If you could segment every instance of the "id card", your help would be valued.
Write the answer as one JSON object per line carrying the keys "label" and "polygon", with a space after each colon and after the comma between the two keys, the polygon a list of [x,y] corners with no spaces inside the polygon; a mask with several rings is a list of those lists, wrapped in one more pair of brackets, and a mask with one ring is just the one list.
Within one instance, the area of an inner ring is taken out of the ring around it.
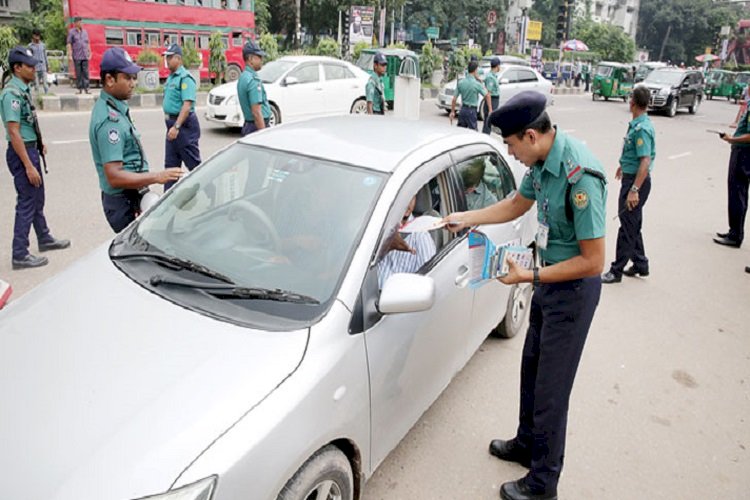
{"label": "id card", "polygon": [[536,237],[536,243],[538,248],[544,250],[547,248],[549,232],[549,227],[546,223],[540,222],[538,226],[538,229]]}

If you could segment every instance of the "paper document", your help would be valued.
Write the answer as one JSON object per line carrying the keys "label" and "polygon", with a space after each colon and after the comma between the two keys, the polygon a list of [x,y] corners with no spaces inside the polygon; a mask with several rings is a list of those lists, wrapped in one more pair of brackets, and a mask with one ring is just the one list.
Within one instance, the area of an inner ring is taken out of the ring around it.
{"label": "paper document", "polygon": [[406,233],[426,232],[442,228],[447,225],[441,217],[430,216],[428,215],[422,215],[424,216],[417,217],[400,228],[398,232]]}
{"label": "paper document", "polygon": [[533,249],[521,245],[521,239],[515,239],[498,246],[493,243],[485,234],[479,231],[474,230],[469,233],[468,237],[470,268],[469,284],[470,288],[478,288],[490,280],[507,275],[509,271],[508,258],[512,259],[523,268],[531,269],[533,265]]}

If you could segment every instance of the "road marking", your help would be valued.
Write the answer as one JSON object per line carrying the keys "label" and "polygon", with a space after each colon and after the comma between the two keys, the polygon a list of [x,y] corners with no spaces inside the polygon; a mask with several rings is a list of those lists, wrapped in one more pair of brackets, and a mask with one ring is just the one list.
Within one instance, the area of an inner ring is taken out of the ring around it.
{"label": "road marking", "polygon": [[567,133],[575,133],[576,131],[576,129],[565,129],[564,132]]}
{"label": "road marking", "polygon": [[87,142],[90,140],[88,139],[73,139],[75,140],[51,141],[52,146],[53,145],[57,145],[72,144],[78,143]]}
{"label": "road marking", "polygon": [[668,160],[674,160],[685,157],[689,156],[693,153],[689,152],[685,152],[680,154],[674,155],[668,157]]}

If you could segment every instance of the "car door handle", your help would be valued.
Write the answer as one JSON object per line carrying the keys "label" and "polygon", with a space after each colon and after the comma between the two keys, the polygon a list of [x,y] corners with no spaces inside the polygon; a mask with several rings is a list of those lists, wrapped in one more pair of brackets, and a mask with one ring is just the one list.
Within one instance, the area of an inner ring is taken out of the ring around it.
{"label": "car door handle", "polygon": [[317,88],[313,89],[317,91],[321,91],[324,89],[319,87]]}
{"label": "car door handle", "polygon": [[461,265],[458,270],[458,274],[455,279],[455,284],[460,288],[464,288],[468,285],[470,269],[465,265]]}

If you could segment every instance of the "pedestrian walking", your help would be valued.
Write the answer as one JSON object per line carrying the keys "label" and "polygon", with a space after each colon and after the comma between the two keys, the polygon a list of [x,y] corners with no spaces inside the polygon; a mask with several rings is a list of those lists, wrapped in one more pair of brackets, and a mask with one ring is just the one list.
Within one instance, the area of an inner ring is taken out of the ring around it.
{"label": "pedestrian walking", "polygon": [[170,168],[157,172],[151,172],[141,143],[140,136],[130,116],[127,100],[131,97],[137,81],[137,73],[141,70],[121,47],[113,47],[104,52],[100,66],[102,89],[92,111],[89,130],[89,138],[92,154],[99,180],[103,210],[110,227],[117,233],[129,225],[141,213],[140,202],[151,184],[165,184],[170,181],[177,181],[182,173],[181,168]]}
{"label": "pedestrian walking", "polygon": [[[615,260],[611,263],[609,271],[602,276],[602,282],[607,284],[620,282],[623,274],[630,277],[638,275],[644,277],[649,275],[649,261],[645,254],[642,232],[643,211],[651,190],[651,178],[650,173],[653,169],[655,156],[655,130],[647,112],[650,96],[649,90],[644,86],[636,86],[632,92],[629,105],[632,119],[629,123],[615,178],[622,181],[618,204],[618,212],[620,223],[617,240]],[[632,267],[625,269],[627,263],[632,261]]]}
{"label": "pedestrian walking", "polygon": [[91,56],[91,51],[88,32],[81,27],[81,18],[77,16],[74,20],[74,26],[70,29],[67,39],[67,55],[69,62],[75,68],[77,93],[81,94],[82,92],[89,93],[89,60]]}
{"label": "pedestrian walking", "polygon": [[510,153],[530,169],[515,195],[483,209],[449,215],[446,219],[452,231],[459,231],[475,225],[501,223],[517,219],[537,204],[538,230],[536,241],[541,268],[523,269],[513,262],[509,262],[509,273],[500,280],[506,284],[533,283],[534,289],[530,312],[530,322],[522,353],[519,423],[515,438],[508,440],[493,440],[488,451],[498,458],[519,463],[530,470],[522,479],[502,484],[499,496],[507,500],[534,499],[556,499],[558,481],[562,470],[569,398],[582,351],[599,300],[605,251],[605,231],[606,181],[602,165],[583,144],[553,126],[545,110],[546,96],[532,90],[517,94],[490,116],[491,124],[499,128]]}
{"label": "pedestrian walking", "polygon": [[731,145],[731,151],[728,169],[727,188],[729,230],[724,233],[717,233],[713,240],[716,244],[737,248],[741,247],[744,237],[744,228],[748,205],[748,190],[750,183],[750,114],[747,109],[740,118],[734,133],[731,137],[725,133],[720,134],[720,138]]}
{"label": "pedestrian walking", "polygon": [[46,50],[46,45],[41,39],[41,31],[35,28],[32,32],[32,40],[28,47],[32,51],[32,55],[38,62],[35,68],[35,77],[34,86],[36,90],[43,89],[45,94],[48,94],[49,86],[47,80],[47,74],[49,70],[49,65]]}
{"label": "pedestrian walking", "polygon": [[[167,132],[165,143],[165,169],[174,167],[179,168],[184,164],[191,171],[201,163],[199,145],[200,135],[200,124],[195,112],[195,105],[197,90],[197,83],[189,72],[184,68],[182,60],[182,48],[178,45],[173,43],[164,53],[170,74],[166,81],[164,94],[163,107]],[[174,182],[167,182],[163,189],[168,190]]]}
{"label": "pedestrian walking", "polygon": [[480,95],[484,97],[489,112],[486,116],[493,111],[491,99],[487,90],[477,77],[478,62],[474,60],[470,62],[467,69],[468,73],[467,77],[458,82],[456,92],[453,97],[450,115],[449,115],[451,122],[456,116],[455,110],[457,102],[457,97],[461,97],[462,103],[458,118],[458,127],[469,128],[477,131],[477,112]]}
{"label": "pedestrian walking", "polygon": [[500,94],[500,87],[498,79],[498,75],[501,68],[501,60],[497,57],[492,57],[490,64],[490,72],[486,75],[484,83],[487,90],[490,96],[491,104],[491,109],[487,106],[486,100],[483,104],[483,113],[484,119],[482,132],[489,135],[491,132],[491,127],[489,119],[489,116],[493,109],[498,109]]}
{"label": "pedestrian walking", "polygon": [[243,136],[268,127],[272,113],[263,83],[257,73],[262,68],[263,60],[266,54],[255,41],[249,40],[243,48],[243,57],[245,64],[245,68],[238,81],[238,96],[241,109],[245,120],[241,132]]}
{"label": "pedestrian walking", "polygon": [[367,113],[371,115],[375,114],[380,115],[384,115],[385,109],[384,86],[382,78],[385,74],[387,69],[387,59],[382,53],[378,52],[373,59],[373,69],[367,72],[370,76],[366,86]]}
{"label": "pedestrian walking", "polygon": [[12,76],[0,94],[0,112],[6,131],[8,142],[6,161],[13,179],[17,196],[12,247],[12,269],[36,268],[48,264],[48,258],[32,255],[29,251],[29,234],[33,226],[37,238],[38,250],[42,252],[70,247],[70,240],[57,239],[52,236],[44,214],[45,194],[44,181],[39,159],[46,154],[46,148],[43,144],[29,86],[34,80],[37,60],[33,58],[31,50],[25,47],[17,46],[9,51],[8,64]]}

